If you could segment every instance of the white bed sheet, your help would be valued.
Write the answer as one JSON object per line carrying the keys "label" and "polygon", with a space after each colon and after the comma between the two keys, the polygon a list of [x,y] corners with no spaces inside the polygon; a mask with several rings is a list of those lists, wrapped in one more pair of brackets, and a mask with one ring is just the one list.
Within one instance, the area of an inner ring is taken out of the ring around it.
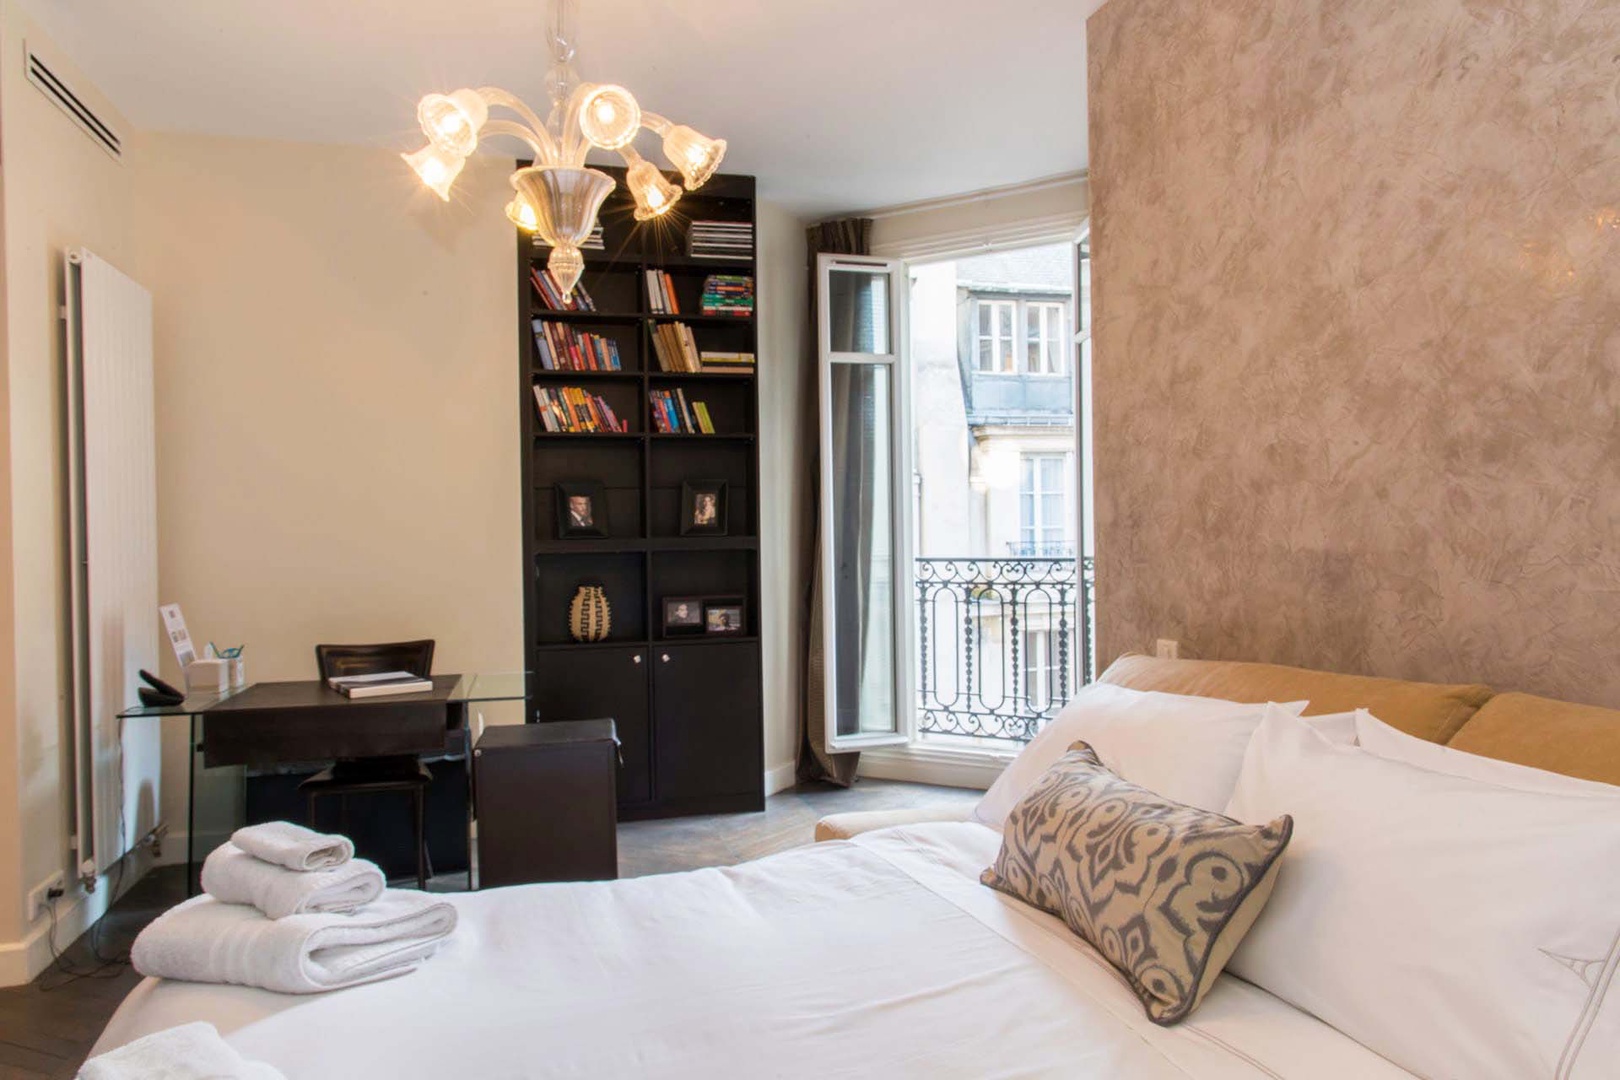
{"label": "white bed sheet", "polygon": [[370,1077],[589,1078],[843,1077],[1012,1078],[1405,1078],[1409,1075],[1326,1025],[1243,982],[1225,976],[1190,1020],[1168,1030],[1151,1024],[1123,980],[1059,921],[979,885],[976,877],[996,853],[998,834],[972,822],[908,826],[806,847],[741,866],[614,882],[517,887],[449,897],[462,914],[458,930],[441,952],[414,974],[372,985],[309,997],[147,979],[123,1003],[97,1045],[97,1053],[153,1031],[193,1020],[210,1020],[244,1056],[273,1064],[293,1080]]}

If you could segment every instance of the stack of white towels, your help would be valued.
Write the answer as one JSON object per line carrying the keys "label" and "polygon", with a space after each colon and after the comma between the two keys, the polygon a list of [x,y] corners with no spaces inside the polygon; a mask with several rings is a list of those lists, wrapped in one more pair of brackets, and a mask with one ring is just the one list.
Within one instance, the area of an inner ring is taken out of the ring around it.
{"label": "stack of white towels", "polygon": [[456,926],[455,907],[423,892],[387,889],[383,874],[374,863],[353,857],[353,844],[345,837],[321,834],[284,821],[243,828],[207,857],[200,879],[205,892],[162,914],[136,938],[131,963],[143,975],[195,982],[239,984],[293,995],[345,988],[405,974],[429,958]]}

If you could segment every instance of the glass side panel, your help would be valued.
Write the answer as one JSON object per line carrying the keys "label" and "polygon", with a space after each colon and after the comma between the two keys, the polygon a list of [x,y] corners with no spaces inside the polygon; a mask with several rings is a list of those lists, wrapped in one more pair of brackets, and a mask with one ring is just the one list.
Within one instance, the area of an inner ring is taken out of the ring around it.
{"label": "glass side panel", "polygon": [[830,351],[837,353],[889,354],[892,348],[890,340],[890,304],[888,272],[835,268],[830,271],[828,305]]}
{"label": "glass side panel", "polygon": [[884,364],[839,364],[831,367],[832,521],[834,652],[834,731],[841,736],[894,733],[898,728],[895,640],[896,634],[893,496],[893,403],[892,370]]}

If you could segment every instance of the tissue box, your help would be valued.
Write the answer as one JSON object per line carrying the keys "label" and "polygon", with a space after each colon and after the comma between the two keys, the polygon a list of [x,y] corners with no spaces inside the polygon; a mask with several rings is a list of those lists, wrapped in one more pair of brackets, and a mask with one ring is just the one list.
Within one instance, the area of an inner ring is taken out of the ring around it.
{"label": "tissue box", "polygon": [[220,693],[229,688],[230,682],[229,662],[221,659],[198,659],[186,667],[185,674],[187,689],[189,693]]}

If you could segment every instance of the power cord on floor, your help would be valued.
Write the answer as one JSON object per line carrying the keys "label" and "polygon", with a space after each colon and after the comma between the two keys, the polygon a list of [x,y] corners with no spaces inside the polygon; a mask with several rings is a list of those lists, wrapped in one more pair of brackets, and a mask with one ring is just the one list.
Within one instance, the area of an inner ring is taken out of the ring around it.
{"label": "power cord on floor", "polygon": [[[103,958],[96,950],[94,940],[91,944],[92,955],[98,963],[89,969],[79,969],[69,963],[65,953],[59,947],[56,939],[58,927],[57,903],[66,892],[60,888],[53,888],[47,892],[47,901],[50,917],[50,924],[47,941],[52,957],[52,965],[40,976],[39,987],[42,992],[50,992],[85,979],[108,979],[118,977],[129,963],[129,957]],[[53,969],[61,977],[51,981],[46,977]],[[105,913],[97,921],[98,925],[105,917]]]}

